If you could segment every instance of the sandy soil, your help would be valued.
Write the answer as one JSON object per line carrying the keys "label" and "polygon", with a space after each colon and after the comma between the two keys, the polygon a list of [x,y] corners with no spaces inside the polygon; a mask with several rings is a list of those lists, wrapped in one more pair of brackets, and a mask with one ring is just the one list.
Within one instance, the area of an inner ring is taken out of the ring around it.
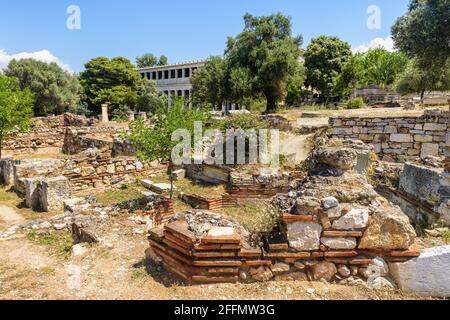
{"label": "sandy soil", "polygon": [[0,241],[0,299],[132,299],[136,300],[177,299],[199,300],[216,299],[222,300],[233,299],[299,299],[303,300],[330,299],[415,299],[416,297],[405,295],[398,291],[379,291],[369,290],[363,287],[350,287],[320,283],[298,282],[277,282],[248,284],[218,284],[189,287],[182,284],[165,272],[146,262],[144,252],[148,245],[145,235],[134,233],[136,227],[126,223],[126,216],[108,222],[107,234],[102,235],[102,242],[89,248],[84,258],[62,257],[51,247],[36,244],[28,240],[26,236],[6,241]]}

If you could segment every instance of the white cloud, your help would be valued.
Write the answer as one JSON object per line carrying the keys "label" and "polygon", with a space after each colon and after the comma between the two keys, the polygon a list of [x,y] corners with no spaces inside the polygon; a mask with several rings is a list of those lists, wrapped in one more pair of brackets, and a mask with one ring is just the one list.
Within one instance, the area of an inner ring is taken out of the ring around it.
{"label": "white cloud", "polygon": [[391,52],[395,51],[394,46],[394,42],[391,36],[389,36],[385,38],[375,38],[368,43],[361,45],[357,48],[353,48],[352,51],[355,53],[363,53],[368,51],[369,49],[382,47],[383,48],[390,52]]}
{"label": "white cloud", "polygon": [[47,50],[43,50],[29,53],[30,52],[23,52],[15,54],[8,54],[4,49],[0,49],[0,69],[5,68],[11,60],[15,59],[17,60],[30,58],[41,61],[49,63],[54,62],[60,66],[63,69],[71,73],[73,73],[69,65],[64,63],[58,58],[51,53],[51,52]]}

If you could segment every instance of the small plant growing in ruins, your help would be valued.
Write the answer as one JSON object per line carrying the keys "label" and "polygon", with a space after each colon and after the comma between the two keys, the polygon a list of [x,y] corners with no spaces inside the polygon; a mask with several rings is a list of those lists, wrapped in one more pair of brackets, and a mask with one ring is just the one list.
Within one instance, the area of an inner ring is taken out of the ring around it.
{"label": "small plant growing in ruins", "polygon": [[34,95],[27,89],[21,90],[17,82],[14,78],[11,78],[0,75],[0,157],[1,159],[2,143],[6,136],[14,132],[21,131],[25,131],[29,126],[31,116],[32,118],[33,113],[32,109],[34,101]]}
{"label": "small plant growing in ruins", "polygon": [[347,105],[347,109],[357,109],[361,108],[364,104],[364,102],[363,98],[359,97],[348,101]]}
{"label": "small plant growing in ruins", "polygon": [[139,158],[146,161],[154,161],[169,162],[169,174],[171,186],[170,197],[173,198],[173,173],[172,150],[179,142],[172,139],[172,134],[179,129],[184,129],[190,132],[192,138],[194,135],[194,126],[195,122],[209,123],[210,114],[207,110],[190,108],[186,107],[183,99],[174,98],[172,106],[168,107],[162,107],[155,113],[152,125],[151,127],[143,120],[139,119],[131,123],[129,132],[125,134],[125,138],[129,140],[135,147]]}

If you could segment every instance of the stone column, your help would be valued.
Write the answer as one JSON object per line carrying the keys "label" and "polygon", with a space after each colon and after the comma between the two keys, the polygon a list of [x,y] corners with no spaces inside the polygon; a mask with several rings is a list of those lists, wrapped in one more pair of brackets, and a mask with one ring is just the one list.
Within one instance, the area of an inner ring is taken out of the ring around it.
{"label": "stone column", "polygon": [[147,119],[147,113],[145,112],[139,112],[138,117],[143,119],[145,122]]}
{"label": "stone column", "polygon": [[108,121],[109,123],[108,109],[108,105],[106,104],[102,104],[101,107],[102,111],[101,118],[101,122],[107,123]]}
{"label": "stone column", "polygon": [[127,112],[127,116],[129,121],[133,121],[135,120],[135,116],[134,111],[131,110]]}

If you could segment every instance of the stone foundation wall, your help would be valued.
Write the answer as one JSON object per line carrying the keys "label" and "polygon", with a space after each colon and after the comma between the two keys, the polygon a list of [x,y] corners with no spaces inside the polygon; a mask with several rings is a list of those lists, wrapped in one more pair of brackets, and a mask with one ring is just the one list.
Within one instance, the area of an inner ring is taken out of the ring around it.
{"label": "stone foundation wall", "polygon": [[361,140],[374,146],[375,151],[381,159],[388,161],[398,161],[403,162],[415,159],[419,157],[434,156],[444,156],[446,148],[446,141],[450,127],[450,111],[430,110],[426,110],[424,115],[420,117],[391,117],[387,116],[383,118],[363,117],[334,117],[330,119],[330,125],[333,130],[333,137],[339,138]]}
{"label": "stone foundation wall", "polygon": [[67,128],[77,128],[82,131],[87,132],[92,135],[100,135],[112,137],[116,130],[115,126],[99,126],[97,120],[71,114],[63,114],[63,115],[39,118],[33,118],[31,122],[31,127],[29,131],[24,133],[16,133],[9,136],[3,143],[3,150],[7,153],[11,153],[18,154],[36,151],[40,149],[47,149],[54,148],[59,149],[63,148],[66,131]]}
{"label": "stone foundation wall", "polygon": [[16,191],[24,195],[26,194],[26,188],[24,180],[28,178],[43,177],[43,178],[63,176],[68,178],[72,191],[76,192],[100,188],[113,188],[127,182],[134,182],[138,176],[147,176],[153,174],[161,174],[167,170],[167,166],[148,162],[142,162],[133,157],[128,157],[112,158],[110,152],[105,153],[73,157],[62,159],[30,160],[23,160],[19,161],[10,159],[4,159],[0,160],[0,176],[3,183],[8,186],[13,186]]}
{"label": "stone foundation wall", "polygon": [[133,157],[126,157],[112,158],[110,152],[107,152],[92,156],[78,157],[66,160],[62,169],[62,175],[68,177],[74,191],[80,191],[114,186],[126,182],[134,182],[138,176],[148,176],[151,174],[159,175],[167,170],[166,166],[148,162],[142,162]]}

